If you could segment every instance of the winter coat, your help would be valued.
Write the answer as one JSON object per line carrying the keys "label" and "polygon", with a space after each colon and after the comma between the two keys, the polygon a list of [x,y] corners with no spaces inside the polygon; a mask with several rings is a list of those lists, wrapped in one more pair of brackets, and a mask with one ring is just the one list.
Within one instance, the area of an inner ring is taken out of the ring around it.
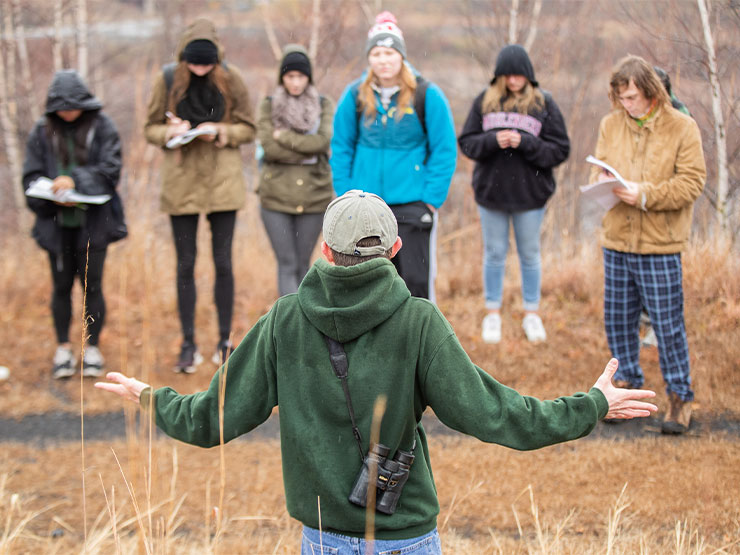
{"label": "winter coat", "polygon": [[[607,412],[609,403],[598,389],[548,402],[526,397],[501,384],[471,362],[446,319],[432,302],[411,296],[390,260],[379,258],[350,267],[333,266],[320,258],[309,271],[296,293],[281,297],[247,334],[229,360],[223,416],[223,440],[227,442],[250,431],[266,420],[279,403],[283,478],[288,514],[309,527],[319,528],[319,515],[324,531],[363,537],[367,509],[351,504],[347,498],[361,465],[341,383],[333,372],[323,333],[343,344],[348,360],[348,385],[364,452],[368,449],[374,404],[379,394],[388,398],[378,441],[390,448],[389,460],[398,449],[413,450],[415,458],[394,515],[375,513],[375,537],[383,540],[416,537],[434,529],[439,508],[426,438],[420,419],[428,406],[445,425],[485,441],[525,451],[587,435]],[[219,445],[219,381],[221,373],[217,371],[207,391],[181,396],[169,387],[154,391],[155,423],[167,434],[186,443],[207,447]],[[151,390],[144,390],[142,404],[151,404]],[[316,498],[321,499],[321,515],[316,510]]]}
{"label": "winter coat", "polygon": [[352,189],[360,189],[377,194],[390,205],[394,205],[422,201],[437,208],[445,201],[456,165],[457,152],[452,114],[447,100],[439,87],[430,82],[424,98],[426,134],[411,104],[401,119],[395,117],[399,92],[393,95],[388,110],[383,109],[379,94],[375,93],[377,114],[375,120],[368,123],[358,110],[357,93],[364,76],[347,86],[339,101],[334,120],[334,135],[331,146],[331,163],[335,192],[340,195]]}
{"label": "winter coat", "polygon": [[[254,140],[255,130],[248,92],[238,71],[230,64],[222,64],[228,75],[227,86],[232,102],[230,113],[225,113],[220,123],[224,124],[228,139],[225,147],[219,148],[214,143],[197,139],[176,149],[166,149],[165,138],[167,123],[168,89],[164,74],[160,73],[155,82],[148,108],[145,136],[150,143],[162,147],[164,156],[161,172],[162,177],[161,208],[167,214],[178,215],[237,210],[243,206],[246,198],[246,185],[239,146]],[[178,60],[189,42],[199,39],[211,40],[219,49],[219,61],[223,63],[223,50],[218,40],[214,26],[210,21],[199,19],[189,26],[180,41],[178,48]]]}
{"label": "winter coat", "polygon": [[[552,169],[567,159],[570,149],[570,144],[563,118],[558,107],[549,93],[543,91],[545,101],[544,108],[526,116],[518,113],[496,112],[482,114],[482,102],[485,90],[475,99],[458,140],[462,153],[476,161],[472,181],[476,202],[485,208],[510,212],[517,212],[541,208],[553,194],[556,186]],[[495,134],[503,129],[516,129],[521,135],[521,142],[518,148],[500,149]]]}
{"label": "winter coat", "polygon": [[[62,137],[52,131],[54,120],[74,130],[80,125],[89,125],[85,138],[85,163],[74,167],[70,174],[76,192],[89,195],[112,195],[111,201],[101,205],[85,204],[82,232],[77,235],[77,250],[86,250],[89,239],[90,249],[99,249],[126,236],[122,204],[116,190],[121,170],[121,145],[117,130],[112,120],[101,111],[102,103],[92,95],[78,73],[72,70],[65,70],[56,73],[48,91],[45,115],[36,123],[27,140],[23,171],[22,183],[25,191],[38,177],[46,177],[53,180],[60,175],[58,154]],[[60,254],[62,250],[62,240],[60,228],[62,207],[52,201],[26,196],[27,205],[37,216],[31,234],[42,248],[54,254]],[[72,124],[63,124],[55,113],[59,110],[71,110],[81,109],[84,113]]]}
{"label": "winter coat", "polygon": [[[606,248],[622,252],[642,254],[668,254],[681,252],[687,244],[692,222],[693,204],[702,192],[706,176],[706,170],[699,127],[692,118],[668,106],[659,106],[655,115],[643,123],[642,127],[621,108],[605,116],[601,121],[595,156],[610,165],[625,179],[639,184],[640,196],[636,207],[620,202],[606,213],[602,221],[602,245]],[[595,182],[601,169],[594,165],[591,174],[591,182]]]}
{"label": "winter coat", "polygon": [[[328,156],[333,127],[334,106],[330,99],[322,96],[320,100],[321,106],[321,114],[318,130],[314,133],[302,134],[290,129],[281,131],[278,140],[273,137],[274,127],[272,117],[272,100],[269,96],[260,103],[257,130],[257,136],[264,151],[262,162],[258,192],[262,206],[266,209],[290,214],[323,213],[333,197],[332,182],[332,175],[328,160]],[[289,51],[296,51],[298,47],[294,47]]]}

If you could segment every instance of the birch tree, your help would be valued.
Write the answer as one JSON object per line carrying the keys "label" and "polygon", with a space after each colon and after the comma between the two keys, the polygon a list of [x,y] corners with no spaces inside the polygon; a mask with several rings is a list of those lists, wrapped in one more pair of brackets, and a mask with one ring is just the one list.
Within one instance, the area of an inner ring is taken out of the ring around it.
{"label": "birch tree", "polygon": [[725,233],[729,230],[729,221],[727,208],[727,200],[729,188],[729,170],[728,166],[726,132],[721,100],[721,92],[718,74],[716,54],[712,32],[710,25],[708,12],[705,0],[697,0],[697,5],[700,13],[706,50],[712,99],[712,110],[714,121],[714,128],[716,144],[717,166],[716,209],[718,213],[718,222],[721,230]]}
{"label": "birch tree", "polygon": [[34,122],[39,116],[39,107],[36,92],[31,74],[30,63],[26,41],[25,32],[22,16],[20,0],[12,0],[12,10],[15,27],[15,34],[17,46],[18,60],[20,64],[21,74],[25,97],[28,101],[30,114]]}
{"label": "birch tree", "polygon": [[77,0],[76,5],[76,32],[77,54],[77,69],[84,80],[87,80],[89,67],[88,56],[88,29],[87,0]]}
{"label": "birch tree", "polygon": [[320,25],[321,17],[320,19],[321,0],[313,0],[312,11],[312,19],[311,32],[308,51],[310,59],[315,62],[318,48]]}
{"label": "birch tree", "polygon": [[[18,131],[17,124],[15,91],[11,91],[9,85],[7,60],[15,56],[15,52],[9,43],[9,38],[4,31],[0,37],[4,45],[0,54],[0,122],[3,132],[3,140],[11,174],[11,182],[16,208],[22,215],[23,212],[24,198],[21,186],[21,156],[18,141]],[[2,5],[4,14],[6,17],[10,7],[5,0]]]}
{"label": "birch tree", "polygon": [[63,39],[62,35],[63,19],[63,0],[54,0],[53,10],[54,32],[52,36],[52,54],[54,71],[57,71],[63,68],[62,43]]}

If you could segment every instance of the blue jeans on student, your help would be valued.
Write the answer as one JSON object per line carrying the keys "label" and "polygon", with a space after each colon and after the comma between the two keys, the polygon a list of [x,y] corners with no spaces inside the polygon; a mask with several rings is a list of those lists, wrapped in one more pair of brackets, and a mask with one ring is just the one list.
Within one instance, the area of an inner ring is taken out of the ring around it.
{"label": "blue jeans on student", "polygon": [[497,309],[501,307],[506,258],[509,244],[509,221],[513,223],[517,249],[520,263],[523,304],[524,310],[535,311],[539,309],[541,281],[540,231],[544,213],[544,207],[537,209],[519,212],[508,212],[489,209],[479,206],[484,248],[483,269],[485,304],[487,309]]}
{"label": "blue jeans on student", "polygon": [[644,377],[639,360],[640,345],[639,332],[639,319],[642,306],[646,307],[658,341],[659,362],[668,393],[674,392],[684,401],[693,401],[694,393],[691,388],[690,365],[687,338],[685,329],[681,254],[645,254],[625,253],[603,248],[605,278],[604,311],[605,330],[612,355],[619,360],[619,366],[614,378],[626,381],[636,388],[643,387]]}
{"label": "blue jeans on student", "polygon": [[[301,555],[365,555],[368,542],[365,539],[320,531],[304,525],[301,548]],[[392,554],[405,555],[442,555],[441,543],[436,527],[434,530],[422,536],[401,540],[374,540],[372,553],[376,555],[388,555]]]}

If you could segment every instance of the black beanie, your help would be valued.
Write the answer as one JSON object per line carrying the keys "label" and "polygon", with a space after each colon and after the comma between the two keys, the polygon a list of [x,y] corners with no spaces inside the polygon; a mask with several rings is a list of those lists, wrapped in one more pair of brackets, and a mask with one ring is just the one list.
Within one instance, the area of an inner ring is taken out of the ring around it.
{"label": "black beanie", "polygon": [[189,42],[183,50],[182,55],[182,59],[189,63],[197,65],[208,65],[218,63],[218,47],[212,41],[205,39],[198,39]]}
{"label": "black beanie", "polygon": [[312,70],[310,60],[303,52],[297,51],[286,53],[281,63],[280,74],[280,79],[282,82],[282,78],[287,72],[294,71],[298,71],[309,78],[309,83],[312,83]]}
{"label": "black beanie", "polygon": [[526,77],[533,86],[537,87],[538,83],[535,78],[534,70],[529,57],[525,49],[519,45],[514,44],[505,46],[500,52],[497,58],[494,75],[491,84],[493,84],[499,76],[508,75],[522,75]]}

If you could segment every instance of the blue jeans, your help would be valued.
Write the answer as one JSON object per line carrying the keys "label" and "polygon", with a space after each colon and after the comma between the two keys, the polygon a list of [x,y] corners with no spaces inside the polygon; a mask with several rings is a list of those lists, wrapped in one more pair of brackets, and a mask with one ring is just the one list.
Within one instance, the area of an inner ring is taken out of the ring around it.
{"label": "blue jeans", "polygon": [[[322,532],[304,525],[301,548],[301,555],[365,555],[368,542],[362,538],[347,536],[334,533]],[[401,540],[374,540],[372,552],[375,555],[390,555],[391,553],[401,555],[442,555],[441,544],[437,529],[422,536]]]}
{"label": "blue jeans", "polygon": [[517,249],[520,262],[523,304],[524,310],[535,311],[539,309],[541,283],[540,230],[544,214],[544,208],[519,212],[506,212],[479,207],[480,218],[484,245],[483,274],[485,301],[486,309],[497,309],[501,307],[506,258],[509,244],[509,220],[513,223]]}

